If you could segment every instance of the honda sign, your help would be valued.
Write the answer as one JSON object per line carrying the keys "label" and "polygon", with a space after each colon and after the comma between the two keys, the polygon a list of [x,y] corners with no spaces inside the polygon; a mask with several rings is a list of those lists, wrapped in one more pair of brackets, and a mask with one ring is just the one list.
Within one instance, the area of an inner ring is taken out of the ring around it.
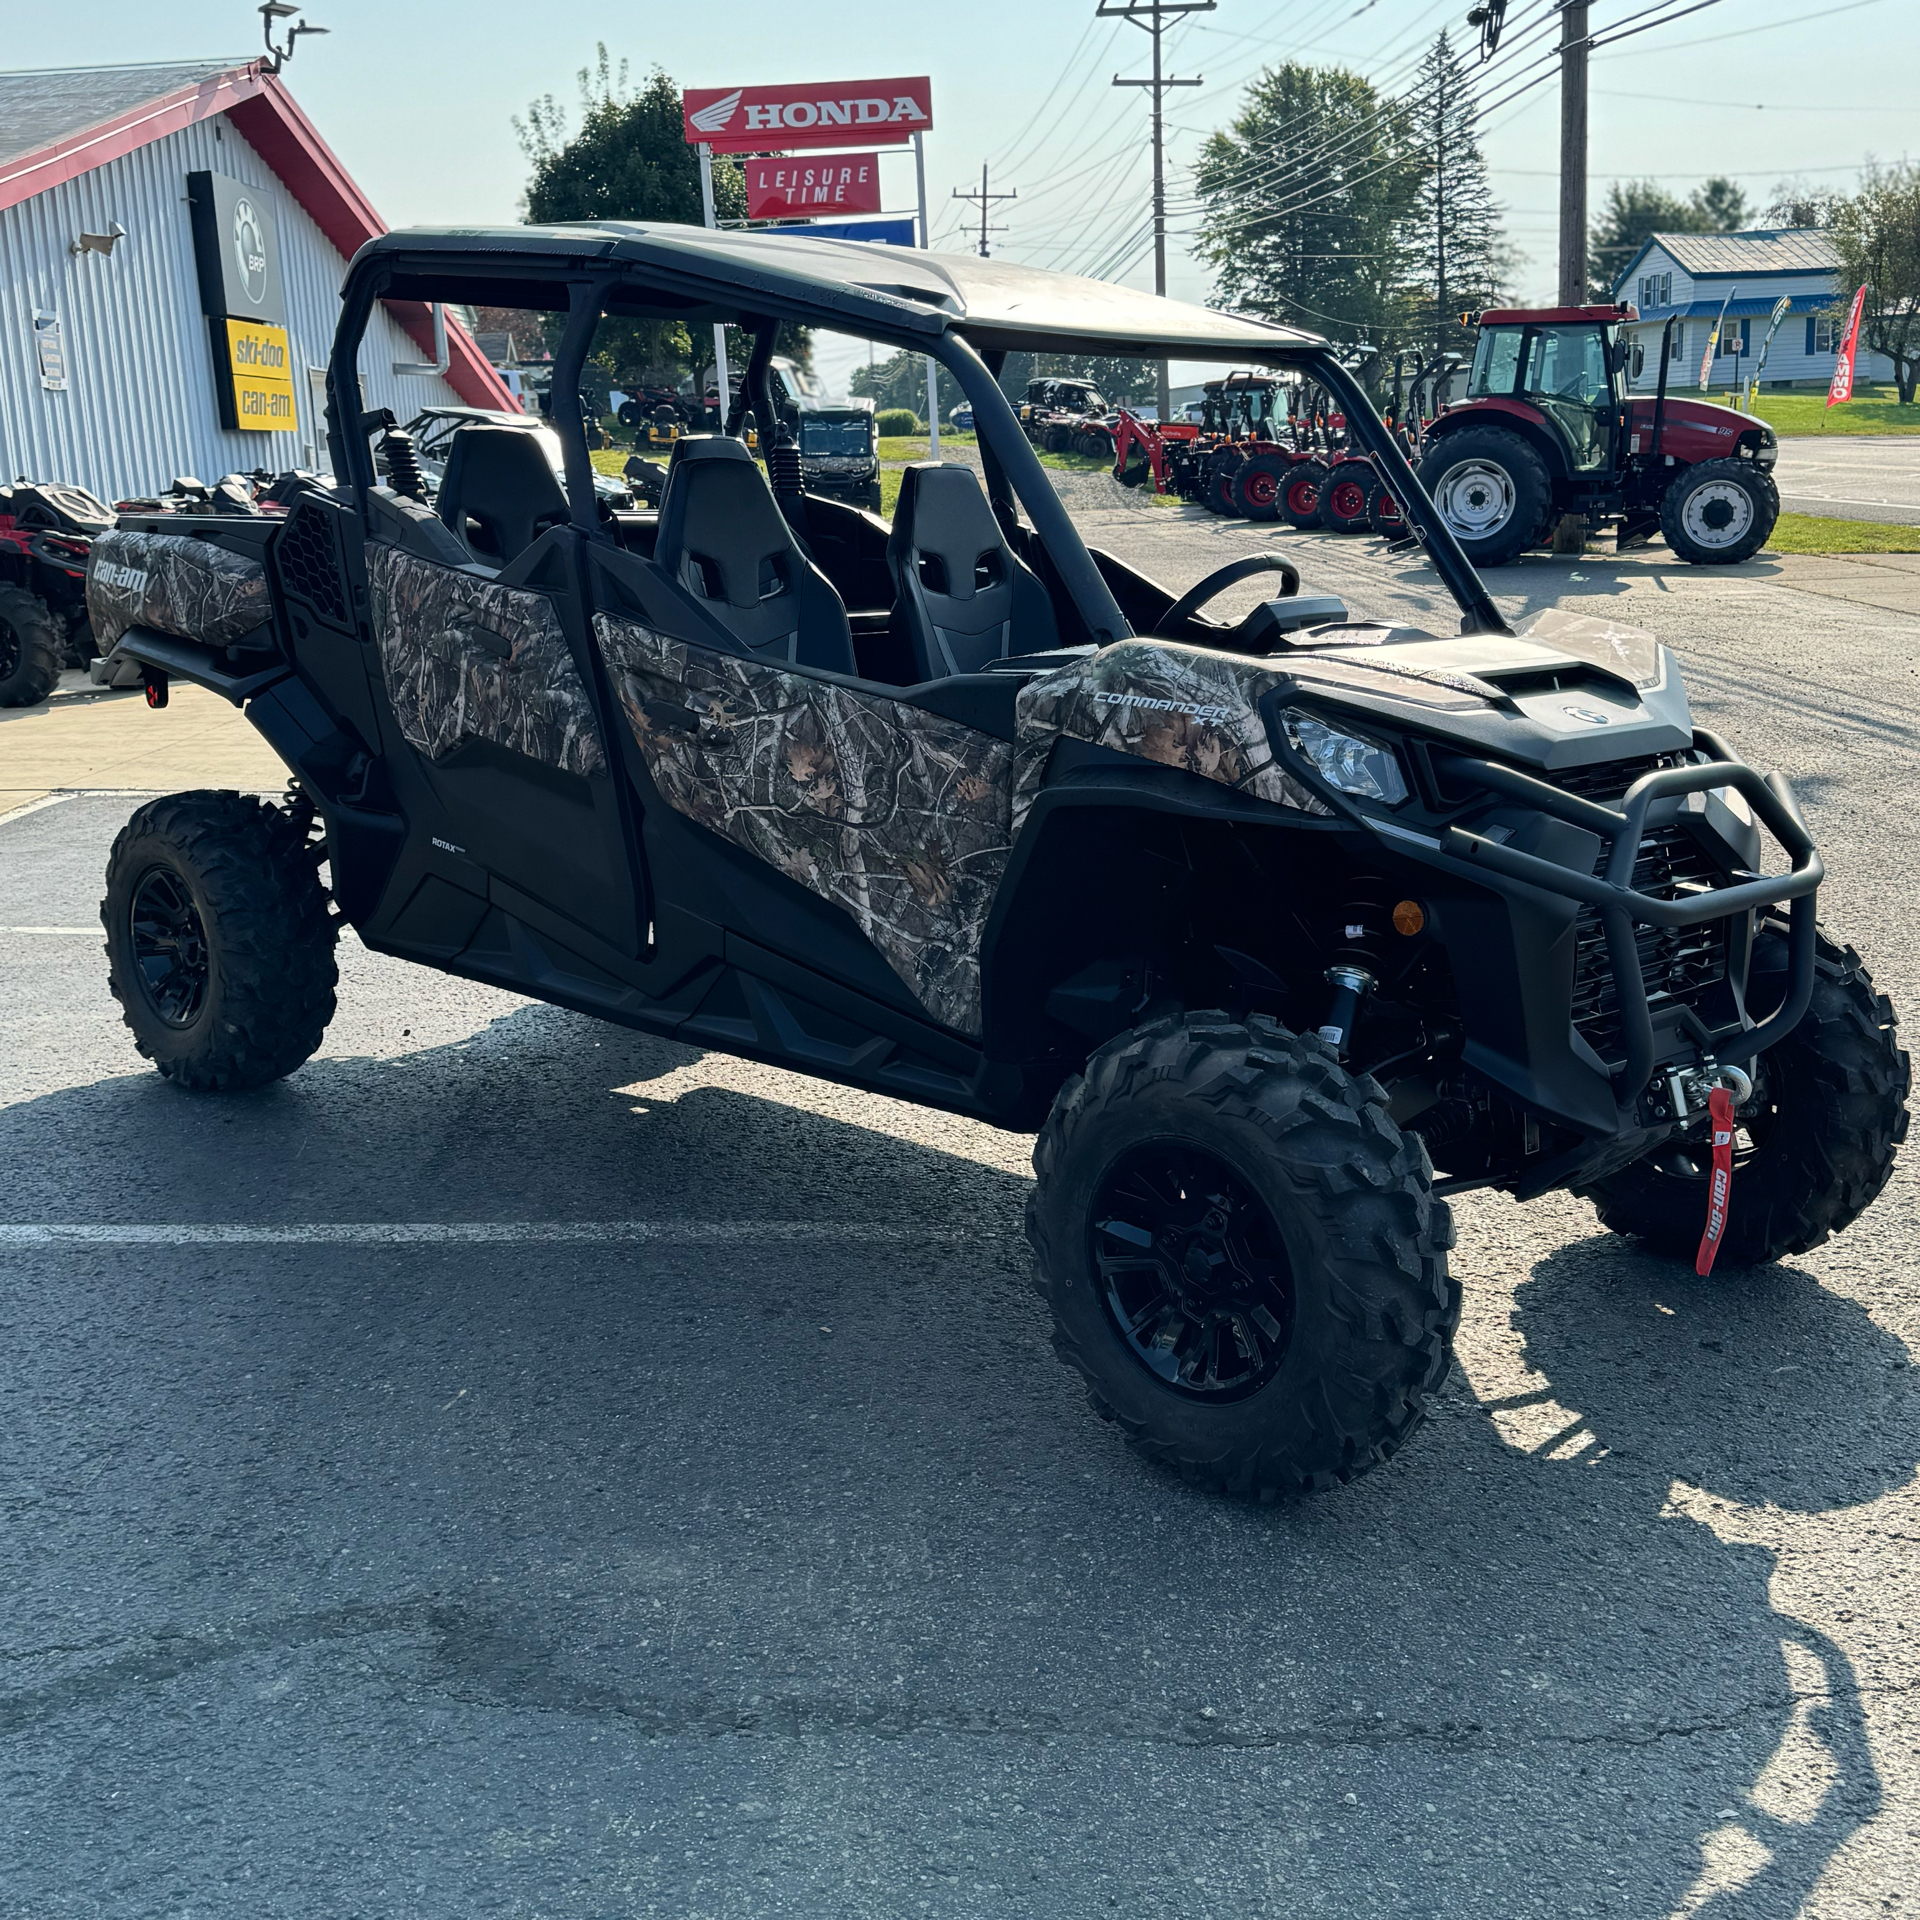
{"label": "honda sign", "polygon": [[897,146],[932,126],[930,78],[922,77],[814,85],[688,89],[683,96],[684,136],[689,143],[706,144],[717,152],[764,152],[844,146],[856,140]]}

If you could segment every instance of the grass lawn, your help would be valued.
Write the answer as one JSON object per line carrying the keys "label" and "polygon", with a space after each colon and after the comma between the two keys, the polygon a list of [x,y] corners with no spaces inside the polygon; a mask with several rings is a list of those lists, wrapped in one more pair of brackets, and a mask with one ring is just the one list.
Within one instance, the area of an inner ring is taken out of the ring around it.
{"label": "grass lawn", "polygon": [[1920,552],[1920,526],[1868,522],[1845,519],[1782,513],[1763,551],[1799,554],[1853,553],[1864,554]]}
{"label": "grass lawn", "polygon": [[[1816,435],[1823,434],[1878,435],[1920,434],[1920,399],[1908,406],[1900,406],[1893,386],[1858,386],[1855,399],[1829,409],[1823,391],[1763,392],[1755,398],[1753,412],[1782,435]],[[1694,387],[1669,386],[1669,397],[1702,399],[1719,404],[1730,404],[1731,394],[1718,388],[1702,395]]]}

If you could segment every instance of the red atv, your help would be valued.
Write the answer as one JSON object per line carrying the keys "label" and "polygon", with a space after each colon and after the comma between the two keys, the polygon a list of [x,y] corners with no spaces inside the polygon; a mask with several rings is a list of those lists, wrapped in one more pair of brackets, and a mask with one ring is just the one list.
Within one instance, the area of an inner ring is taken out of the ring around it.
{"label": "red atv", "polygon": [[1577,516],[1589,530],[1614,525],[1622,548],[1661,533],[1677,556],[1700,565],[1742,561],[1765,544],[1780,511],[1771,470],[1777,457],[1777,437],[1768,425],[1727,407],[1666,395],[1672,321],[1663,339],[1656,395],[1634,397],[1623,390],[1620,375],[1641,372],[1644,350],[1621,339],[1618,325],[1639,317],[1633,305],[1482,312],[1465,401],[1447,408],[1429,428],[1418,476],[1475,566],[1500,565],[1550,538],[1561,516]]}
{"label": "red atv", "polygon": [[94,651],[85,603],[85,578],[92,537],[114,527],[115,511],[76,486],[20,481],[0,489],[0,707],[31,706],[48,697],[65,665],[87,666]]}

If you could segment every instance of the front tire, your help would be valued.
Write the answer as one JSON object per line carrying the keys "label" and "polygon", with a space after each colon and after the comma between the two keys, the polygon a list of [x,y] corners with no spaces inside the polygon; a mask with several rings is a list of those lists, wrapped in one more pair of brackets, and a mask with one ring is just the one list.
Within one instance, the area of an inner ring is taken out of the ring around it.
{"label": "front tire", "polygon": [[[1757,1058],[1755,1098],[1738,1115],[1735,1167],[1719,1259],[1730,1265],[1755,1265],[1813,1249],[1855,1220],[1883,1189],[1908,1126],[1909,1058],[1897,1043],[1897,1019],[1888,997],[1876,991],[1856,953],[1821,936],[1817,940],[1815,985],[1809,1011],[1788,1037]],[[1605,1229],[1640,1239],[1656,1254],[1692,1262],[1706,1218],[1708,1161],[1705,1150],[1668,1146],[1583,1190],[1593,1199]],[[1785,934],[1775,925],[1756,943],[1755,979],[1776,973],[1785,990]],[[1778,1003],[1765,986],[1757,997],[1763,1005]]]}
{"label": "front tire", "polygon": [[1418,476],[1437,509],[1476,568],[1506,564],[1539,540],[1552,508],[1552,490],[1546,467],[1532,447],[1516,433],[1494,428],[1461,429],[1445,436],[1423,456]]}
{"label": "front tire", "polygon": [[1104,1046],[1062,1091],[1034,1149],[1037,1184],[1026,1216],[1039,1290],[1053,1311],[1055,1350],[1084,1377],[1092,1403],[1144,1454],[1200,1486],[1265,1499],[1344,1484],[1392,1455],[1420,1421],[1447,1371],[1461,1299],[1445,1263],[1453,1231],[1422,1144],[1393,1125],[1377,1082],[1348,1075],[1321,1041],[1298,1037],[1262,1015],[1239,1022],[1211,1013],[1158,1020]]}
{"label": "front tire", "polygon": [[1283,518],[1298,529],[1309,530],[1323,525],[1322,509],[1329,476],[1328,468],[1317,459],[1291,462],[1282,486],[1280,511]]}
{"label": "front tire", "polygon": [[1281,492],[1291,463],[1282,456],[1274,454],[1256,454],[1246,459],[1232,474],[1231,491],[1235,508],[1244,517],[1253,522],[1275,522],[1279,517]]}
{"label": "front tire", "polygon": [[1361,534],[1368,530],[1368,505],[1370,486],[1375,477],[1370,467],[1357,461],[1340,463],[1331,470],[1321,498],[1321,519],[1327,529],[1342,534]]}
{"label": "front tire", "polygon": [[0,707],[28,707],[47,699],[58,682],[66,647],[65,627],[40,598],[20,586],[0,585]]}
{"label": "front tire", "polygon": [[162,798],[139,808],[119,835],[110,854],[102,909],[111,988],[139,1050],[165,1076],[194,1091],[232,1092],[255,1088],[292,1072],[316,1051],[335,1008],[335,929],[305,833],[285,814],[262,801],[232,792],[199,791]]}
{"label": "front tire", "polygon": [[1375,536],[1390,540],[1397,540],[1406,535],[1406,523],[1401,509],[1387,488],[1383,479],[1376,478],[1368,493],[1367,512],[1367,526]]}
{"label": "front tire", "polygon": [[1750,462],[1730,458],[1703,462],[1682,472],[1670,483],[1661,499],[1660,526],[1668,546],[1676,555],[1692,564],[1733,564],[1748,558],[1769,539],[1781,508],[1773,477]]}

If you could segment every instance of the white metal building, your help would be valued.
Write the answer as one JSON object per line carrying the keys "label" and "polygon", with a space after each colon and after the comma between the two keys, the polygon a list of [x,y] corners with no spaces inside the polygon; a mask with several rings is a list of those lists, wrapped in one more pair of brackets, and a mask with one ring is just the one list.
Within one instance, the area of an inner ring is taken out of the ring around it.
{"label": "white metal building", "polygon": [[[385,227],[280,81],[256,60],[0,73],[0,472],[81,484],[107,500],[152,492],[188,472],[210,482],[228,471],[325,466],[323,380],[347,258]],[[427,404],[514,407],[512,398],[463,330],[449,322],[447,374],[396,374],[394,364],[432,362],[433,332],[427,308],[395,302],[370,325],[360,364],[365,395],[403,420]],[[272,271],[270,327],[239,330],[268,340],[272,365],[250,376],[225,338],[230,323],[208,292],[210,233],[196,234],[189,176],[246,208],[249,267]],[[233,410],[237,390],[272,392],[272,421]]]}
{"label": "white metal building", "polygon": [[[1658,379],[1658,354],[1667,319],[1679,316],[1671,341],[1669,384],[1695,385],[1713,326],[1726,302],[1726,321],[1710,378],[1716,388],[1734,387],[1753,376],[1774,307],[1784,294],[1792,302],[1774,335],[1762,383],[1826,388],[1832,378],[1841,330],[1828,316],[1840,294],[1837,255],[1828,236],[1816,229],[1788,229],[1719,234],[1655,234],[1613,283],[1613,299],[1632,302],[1640,312],[1640,325],[1627,331],[1646,348],[1645,365],[1635,390],[1653,391]],[[1855,361],[1859,382],[1891,380],[1893,371],[1885,357],[1862,350]]]}

